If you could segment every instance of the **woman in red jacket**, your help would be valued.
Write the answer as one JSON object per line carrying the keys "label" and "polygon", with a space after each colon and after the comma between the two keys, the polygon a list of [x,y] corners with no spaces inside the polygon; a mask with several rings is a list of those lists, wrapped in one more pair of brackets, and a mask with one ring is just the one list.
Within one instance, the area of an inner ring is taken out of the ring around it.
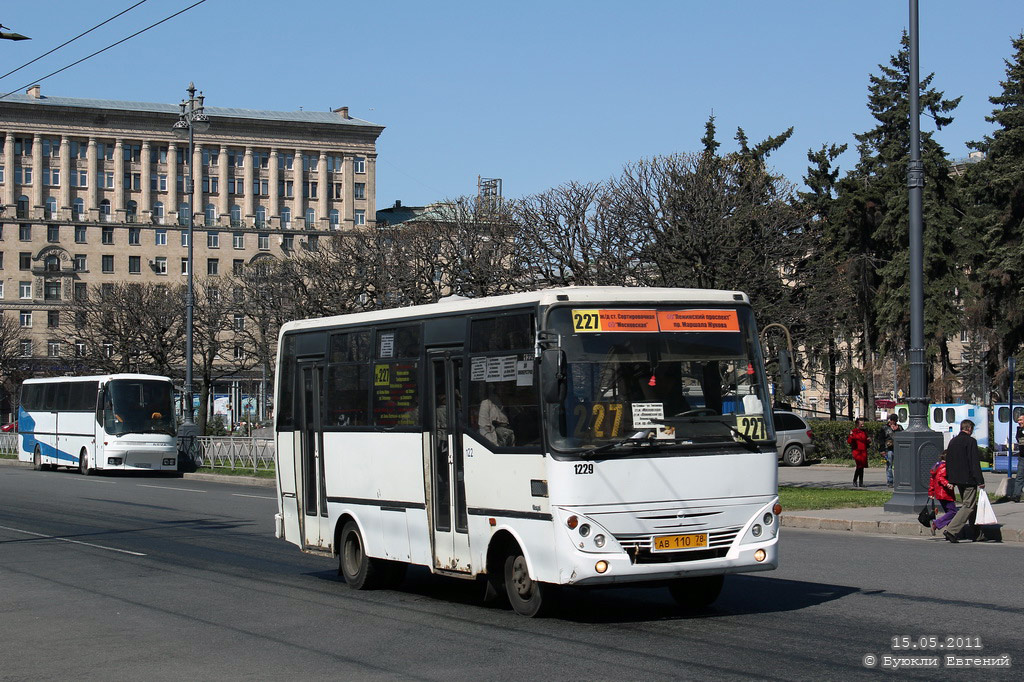
{"label": "woman in red jacket", "polygon": [[857,418],[853,429],[848,437],[847,442],[852,446],[852,455],[856,465],[853,481],[854,486],[864,487],[863,478],[868,459],[867,450],[870,440],[866,432],[863,428],[863,418]]}
{"label": "woman in red jacket", "polygon": [[946,475],[945,450],[941,455],[939,460],[932,468],[930,472],[929,497],[938,501],[942,507],[944,514],[932,521],[932,534],[946,526],[957,512],[954,495],[954,486],[948,482]]}

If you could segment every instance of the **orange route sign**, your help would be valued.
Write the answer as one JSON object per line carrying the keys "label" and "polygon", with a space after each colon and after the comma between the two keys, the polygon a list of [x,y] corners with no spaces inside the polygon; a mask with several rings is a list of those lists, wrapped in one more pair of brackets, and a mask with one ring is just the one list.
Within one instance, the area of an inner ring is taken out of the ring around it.
{"label": "orange route sign", "polygon": [[572,314],[574,332],[658,332],[658,327],[657,313],[653,310],[588,310],[574,309]]}
{"label": "orange route sign", "polygon": [[701,310],[658,311],[659,330],[669,332],[740,332],[737,310],[718,310]]}

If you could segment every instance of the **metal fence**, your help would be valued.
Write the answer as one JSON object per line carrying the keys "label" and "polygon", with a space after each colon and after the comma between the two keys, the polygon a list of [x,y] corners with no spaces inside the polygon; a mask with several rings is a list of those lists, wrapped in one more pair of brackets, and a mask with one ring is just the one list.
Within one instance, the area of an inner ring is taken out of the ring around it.
{"label": "metal fence", "polygon": [[254,471],[274,471],[275,446],[273,439],[246,437],[224,436],[198,436],[195,440],[193,459],[200,466],[212,468],[246,469]]}
{"label": "metal fence", "polygon": [[18,453],[18,441],[17,443],[18,434],[13,432],[2,432],[0,435],[0,452],[9,453]]}

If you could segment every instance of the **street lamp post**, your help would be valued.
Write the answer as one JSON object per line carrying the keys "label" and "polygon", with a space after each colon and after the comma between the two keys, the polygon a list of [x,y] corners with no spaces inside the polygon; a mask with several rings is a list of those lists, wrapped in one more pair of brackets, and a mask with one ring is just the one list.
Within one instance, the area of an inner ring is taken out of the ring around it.
{"label": "street lamp post", "polygon": [[190,97],[180,103],[179,120],[173,125],[172,130],[176,136],[188,139],[188,148],[186,160],[187,172],[185,191],[187,199],[186,226],[188,238],[187,255],[187,275],[185,353],[186,368],[184,392],[186,407],[182,428],[182,436],[191,437],[196,436],[193,418],[193,356],[194,276],[193,244],[194,240],[193,230],[194,202],[193,175],[194,131],[204,132],[209,129],[209,120],[204,111],[204,95],[200,92],[197,98],[194,83],[190,82],[187,91]]}

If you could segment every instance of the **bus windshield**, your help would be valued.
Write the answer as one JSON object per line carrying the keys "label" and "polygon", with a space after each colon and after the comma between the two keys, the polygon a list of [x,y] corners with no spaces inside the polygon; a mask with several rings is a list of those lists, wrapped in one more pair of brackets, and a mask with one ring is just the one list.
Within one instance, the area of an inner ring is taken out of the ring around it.
{"label": "bus windshield", "polygon": [[774,439],[770,408],[752,312],[748,308],[672,307],[633,309],[556,309],[549,314],[547,330],[557,333],[567,359],[565,403],[549,408],[548,431],[552,446],[559,451],[573,451],[585,456],[589,449],[610,453],[614,447],[628,453],[630,446],[705,446],[710,444],[743,445],[751,448]]}
{"label": "bus windshield", "polygon": [[139,379],[118,379],[109,382],[105,388],[104,409],[104,428],[108,434],[119,435],[131,433],[175,435],[172,395],[172,386],[170,382]]}

